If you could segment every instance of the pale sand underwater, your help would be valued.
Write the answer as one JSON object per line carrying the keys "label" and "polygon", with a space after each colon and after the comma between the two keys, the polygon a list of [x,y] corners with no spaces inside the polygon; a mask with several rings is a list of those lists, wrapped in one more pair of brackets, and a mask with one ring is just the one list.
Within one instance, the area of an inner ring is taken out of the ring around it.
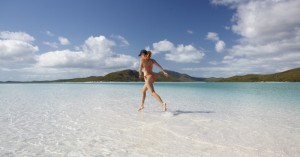
{"label": "pale sand underwater", "polygon": [[297,95],[300,88],[300,84],[268,84],[264,83],[248,84],[238,83],[232,84],[222,83],[155,83],[156,90],[168,104],[168,111],[164,113],[154,98],[147,94],[145,106],[141,113],[137,111],[141,97],[140,91],[143,84],[139,83],[92,83],[90,84],[0,84],[0,156],[108,156],[128,156],[132,157],[154,156],[171,156],[188,157],[198,156],[229,157],[236,156],[251,157],[255,156],[264,157],[298,157],[300,153],[300,99]]}

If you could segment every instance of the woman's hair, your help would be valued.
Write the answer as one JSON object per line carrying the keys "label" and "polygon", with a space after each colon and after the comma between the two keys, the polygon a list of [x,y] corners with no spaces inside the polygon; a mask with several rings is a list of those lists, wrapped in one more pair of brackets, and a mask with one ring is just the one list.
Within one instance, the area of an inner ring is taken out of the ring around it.
{"label": "woman's hair", "polygon": [[150,59],[152,54],[152,52],[151,51],[147,51],[147,55],[146,53],[147,59]]}

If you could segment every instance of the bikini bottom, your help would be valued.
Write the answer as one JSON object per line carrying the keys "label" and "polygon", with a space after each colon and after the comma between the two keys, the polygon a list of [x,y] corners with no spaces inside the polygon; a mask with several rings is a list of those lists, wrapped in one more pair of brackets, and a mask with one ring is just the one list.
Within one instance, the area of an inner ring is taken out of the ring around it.
{"label": "bikini bottom", "polygon": [[148,74],[143,77],[146,79],[148,78],[146,77],[150,77],[151,75],[151,77],[149,81],[152,83],[154,83],[156,79],[155,75],[153,74]]}

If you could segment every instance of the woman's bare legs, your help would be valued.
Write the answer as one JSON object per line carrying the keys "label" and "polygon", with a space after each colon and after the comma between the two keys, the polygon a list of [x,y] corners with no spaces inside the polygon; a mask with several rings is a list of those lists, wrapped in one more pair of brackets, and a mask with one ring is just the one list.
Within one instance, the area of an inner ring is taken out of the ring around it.
{"label": "woman's bare legs", "polygon": [[144,108],[144,104],[146,96],[147,87],[146,84],[145,84],[142,89],[142,98],[140,106],[138,110],[139,111],[140,111]]}
{"label": "woman's bare legs", "polygon": [[149,80],[153,79],[151,77],[153,76],[149,76],[147,80],[145,80],[145,84],[147,88],[147,90],[148,88],[150,92],[153,97],[156,98],[156,99],[160,104],[163,109],[163,111],[166,111],[167,110],[166,105],[166,103],[164,103],[159,95],[155,92],[154,88],[153,83],[152,84]]}

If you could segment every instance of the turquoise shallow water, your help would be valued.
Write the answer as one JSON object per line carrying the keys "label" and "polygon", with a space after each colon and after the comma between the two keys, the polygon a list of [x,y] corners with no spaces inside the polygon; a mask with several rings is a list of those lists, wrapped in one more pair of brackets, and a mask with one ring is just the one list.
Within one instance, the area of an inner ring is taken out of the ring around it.
{"label": "turquoise shallow water", "polygon": [[0,156],[293,156],[299,156],[300,152],[300,95],[300,83],[155,83],[155,90],[168,105],[168,112],[164,113],[154,98],[147,94],[145,109],[141,112],[136,111],[140,102],[143,83],[64,83],[42,84],[0,84]]}

